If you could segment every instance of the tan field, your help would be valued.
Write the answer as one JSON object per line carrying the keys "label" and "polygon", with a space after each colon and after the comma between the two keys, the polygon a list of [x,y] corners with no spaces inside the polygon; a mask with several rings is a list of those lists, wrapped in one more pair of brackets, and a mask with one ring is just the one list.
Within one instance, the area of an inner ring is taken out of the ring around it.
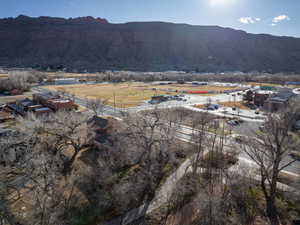
{"label": "tan field", "polygon": [[151,90],[143,88],[142,83],[134,83],[134,85],[127,83],[119,83],[117,84],[94,84],[90,85],[84,84],[77,85],[57,86],[51,86],[45,87],[51,90],[55,90],[62,91],[75,95],[82,98],[88,98],[92,99],[99,98],[104,100],[108,100],[108,104],[112,106],[121,107],[125,108],[128,107],[134,107],[140,105],[143,101],[151,99],[152,96],[157,95],[167,94],[171,94],[171,93],[159,91]]}
{"label": "tan field", "polygon": [[152,96],[159,95],[175,95],[182,91],[210,91],[212,90],[217,91],[221,91],[231,89],[235,89],[231,87],[207,86],[198,86],[173,84],[171,85],[156,85],[148,84],[140,82],[123,82],[125,83],[107,84],[82,84],[59,86],[47,86],[48,89],[53,90],[66,92],[77,96],[83,98],[89,98],[93,99],[98,98],[105,100],[108,100],[108,104],[112,106],[116,105],[116,107],[123,107],[121,108],[134,107],[139,105],[146,100],[150,100]]}

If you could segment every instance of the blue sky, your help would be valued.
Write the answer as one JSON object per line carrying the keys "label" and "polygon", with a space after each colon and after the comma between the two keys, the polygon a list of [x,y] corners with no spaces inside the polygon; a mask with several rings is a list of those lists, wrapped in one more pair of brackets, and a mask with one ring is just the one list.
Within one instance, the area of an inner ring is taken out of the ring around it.
{"label": "blue sky", "polygon": [[105,18],[112,23],[121,23],[135,21],[160,21],[180,23],[186,23],[196,25],[217,25],[225,27],[231,27],[237,29],[241,29],[253,33],[267,33],[275,35],[292,36],[300,37],[300,0],[0,0],[0,17],[14,17],[22,14],[35,17],[40,16],[72,17],[87,16],[91,16]]}

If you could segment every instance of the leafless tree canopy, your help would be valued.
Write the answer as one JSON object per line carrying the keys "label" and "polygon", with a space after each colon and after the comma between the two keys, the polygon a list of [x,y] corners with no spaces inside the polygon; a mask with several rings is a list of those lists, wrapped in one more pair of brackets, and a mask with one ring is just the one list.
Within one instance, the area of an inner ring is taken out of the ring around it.
{"label": "leafless tree canopy", "polygon": [[266,212],[272,225],[279,225],[280,221],[279,214],[276,205],[276,198],[278,194],[278,184],[280,172],[297,160],[288,157],[291,152],[299,147],[299,140],[295,139],[293,135],[290,132],[292,127],[300,113],[300,109],[299,105],[291,103],[289,106],[279,114],[269,114],[264,126],[265,127],[264,132],[255,134],[254,138],[250,138],[246,144],[244,149],[248,156],[254,161],[258,168],[260,179],[260,185],[266,199]]}

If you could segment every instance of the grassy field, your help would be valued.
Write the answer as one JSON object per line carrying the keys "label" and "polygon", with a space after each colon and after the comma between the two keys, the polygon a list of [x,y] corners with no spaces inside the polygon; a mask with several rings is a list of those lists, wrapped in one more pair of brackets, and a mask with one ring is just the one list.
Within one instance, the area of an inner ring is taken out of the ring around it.
{"label": "grassy field", "polygon": [[116,103],[116,107],[134,107],[140,105],[143,101],[151,99],[152,96],[156,95],[169,94],[173,94],[168,92],[162,91],[157,91],[144,88],[143,87],[142,83],[133,83],[135,84],[127,83],[119,83],[117,84],[94,84],[90,85],[84,84],[77,85],[55,86],[51,86],[45,87],[51,90],[55,90],[62,91],[75,95],[82,98],[90,98],[92,99],[99,98],[107,100],[109,105],[114,106],[114,103]]}
{"label": "grassy field", "polygon": [[146,100],[150,100],[152,96],[159,95],[175,95],[178,93],[175,91],[199,91],[197,90],[206,91],[221,91],[235,88],[231,87],[207,86],[194,86],[185,84],[183,85],[176,84],[170,85],[156,85],[148,84],[140,82],[123,82],[125,83],[107,84],[82,84],[59,86],[47,86],[47,88],[51,90],[62,91],[72,94],[82,98],[96,98],[107,99],[109,105],[114,106],[114,102],[116,102],[116,107],[134,107],[139,105]]}

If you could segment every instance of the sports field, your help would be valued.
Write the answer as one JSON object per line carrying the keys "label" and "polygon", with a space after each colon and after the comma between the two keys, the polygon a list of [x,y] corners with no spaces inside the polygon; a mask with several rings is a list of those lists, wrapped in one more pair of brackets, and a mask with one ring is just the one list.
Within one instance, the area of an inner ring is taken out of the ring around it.
{"label": "sports field", "polygon": [[124,108],[130,107],[134,107],[142,104],[145,100],[150,100],[152,96],[159,95],[175,95],[179,94],[183,91],[222,91],[226,90],[235,89],[232,87],[208,86],[195,86],[187,84],[180,85],[180,84],[157,85],[157,84],[138,82],[125,82],[121,83],[85,84],[67,85],[61,86],[62,85],[53,86],[46,86],[49,90],[62,91],[77,96],[81,98],[99,98],[104,100],[108,100],[108,105]]}

